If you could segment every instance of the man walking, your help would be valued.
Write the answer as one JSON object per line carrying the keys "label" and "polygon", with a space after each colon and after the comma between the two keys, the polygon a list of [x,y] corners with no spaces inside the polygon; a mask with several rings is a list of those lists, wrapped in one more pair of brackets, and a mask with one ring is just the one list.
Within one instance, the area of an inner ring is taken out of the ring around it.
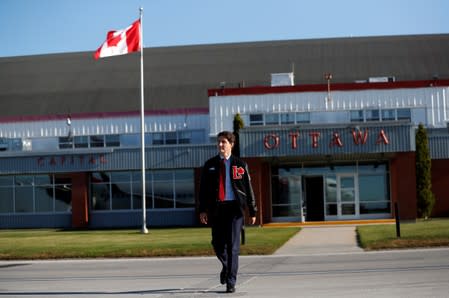
{"label": "man walking", "polygon": [[244,222],[244,216],[245,208],[248,208],[251,219],[251,224],[255,223],[257,209],[247,164],[237,157],[231,155],[232,149],[235,143],[235,137],[232,132],[224,131],[217,135],[218,154],[207,161],[204,165],[202,171],[199,198],[200,204],[199,208],[200,214],[200,222],[203,224],[210,224],[212,228],[212,244],[217,257],[222,265],[222,269],[220,273],[220,280],[221,284],[226,284],[226,292],[231,293],[235,292],[235,287],[238,268],[238,260],[240,249],[240,235]]}

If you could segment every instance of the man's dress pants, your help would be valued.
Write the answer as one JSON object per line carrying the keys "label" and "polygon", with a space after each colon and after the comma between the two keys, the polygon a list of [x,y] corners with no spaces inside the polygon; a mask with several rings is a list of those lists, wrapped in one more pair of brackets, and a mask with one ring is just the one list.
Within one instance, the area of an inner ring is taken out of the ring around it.
{"label": "man's dress pants", "polygon": [[212,225],[212,244],[217,257],[221,263],[226,273],[226,282],[228,285],[235,286],[239,264],[240,242],[241,231],[243,223],[243,216],[237,201],[231,201],[227,202],[218,202],[217,205],[216,215]]}

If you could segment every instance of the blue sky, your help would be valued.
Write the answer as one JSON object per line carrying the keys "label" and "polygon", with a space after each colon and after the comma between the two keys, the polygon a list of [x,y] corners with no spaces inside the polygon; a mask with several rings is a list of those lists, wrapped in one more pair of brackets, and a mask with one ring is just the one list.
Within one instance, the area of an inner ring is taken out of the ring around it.
{"label": "blue sky", "polygon": [[126,27],[139,17],[139,6],[144,8],[143,28],[144,36],[144,47],[150,47],[274,40],[393,35],[449,33],[449,0],[373,0],[369,1],[357,0],[226,0],[25,0],[0,0],[0,35],[2,39],[0,50],[0,57],[86,51],[94,51],[104,42],[107,31]]}

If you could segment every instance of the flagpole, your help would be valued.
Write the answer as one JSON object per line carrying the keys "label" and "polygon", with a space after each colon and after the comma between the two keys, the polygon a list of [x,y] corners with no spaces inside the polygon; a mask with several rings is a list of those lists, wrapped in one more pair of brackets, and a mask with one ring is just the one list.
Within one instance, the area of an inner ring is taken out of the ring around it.
{"label": "flagpole", "polygon": [[144,102],[144,91],[143,68],[143,26],[142,21],[143,9],[141,6],[139,10],[140,12],[140,63],[141,85],[141,129],[141,166],[142,178],[141,176],[142,184],[142,224],[141,233],[146,234],[148,233],[146,222],[146,191],[145,158],[145,125]]}

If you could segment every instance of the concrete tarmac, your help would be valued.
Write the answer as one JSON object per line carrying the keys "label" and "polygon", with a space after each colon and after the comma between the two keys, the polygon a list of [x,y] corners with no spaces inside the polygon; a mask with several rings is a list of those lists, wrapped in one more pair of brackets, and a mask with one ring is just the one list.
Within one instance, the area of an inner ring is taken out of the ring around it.
{"label": "concrete tarmac", "polygon": [[72,298],[89,297],[264,297],[437,297],[448,297],[449,289],[449,248],[422,249],[370,252],[366,252],[354,246],[355,227],[345,226],[335,227],[306,227],[288,243],[271,256],[240,256],[240,267],[235,294],[225,294],[225,287],[219,283],[220,264],[215,257],[152,258],[132,259],[72,260],[46,261],[0,261],[0,297],[68,297]]}

